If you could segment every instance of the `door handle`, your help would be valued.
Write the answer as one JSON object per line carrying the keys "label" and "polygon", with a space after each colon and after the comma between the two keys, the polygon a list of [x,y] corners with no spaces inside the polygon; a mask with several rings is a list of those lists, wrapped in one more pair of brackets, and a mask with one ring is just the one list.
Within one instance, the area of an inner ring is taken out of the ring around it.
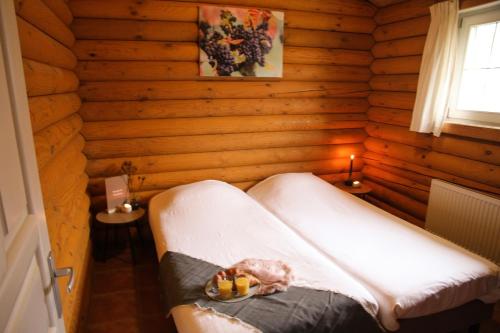
{"label": "door handle", "polygon": [[66,288],[68,293],[72,292],[74,285],[74,271],[72,267],[66,267],[57,269],[55,266],[55,261],[51,251],[49,252],[47,260],[49,268],[52,288],[54,289],[54,294],[56,306],[59,317],[61,317],[62,311],[62,304],[59,292],[59,288],[57,282],[56,284],[56,279],[65,276],[69,276],[69,280]]}
{"label": "door handle", "polygon": [[70,293],[72,292],[74,284],[74,272],[72,267],[63,267],[65,268],[56,269],[53,274],[55,278],[63,277],[65,276],[69,276],[69,280],[67,286],[67,292]]}

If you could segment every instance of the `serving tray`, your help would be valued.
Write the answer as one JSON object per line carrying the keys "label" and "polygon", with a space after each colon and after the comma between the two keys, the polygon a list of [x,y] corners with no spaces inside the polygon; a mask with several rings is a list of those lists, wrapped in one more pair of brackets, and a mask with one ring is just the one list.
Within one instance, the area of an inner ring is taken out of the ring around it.
{"label": "serving tray", "polygon": [[239,302],[247,299],[255,295],[259,291],[260,283],[254,286],[249,288],[249,293],[243,296],[239,295],[238,292],[233,290],[233,297],[230,299],[222,299],[219,294],[217,286],[213,284],[212,279],[209,279],[206,284],[205,288],[205,292],[208,297],[212,299],[220,302],[231,303]]}

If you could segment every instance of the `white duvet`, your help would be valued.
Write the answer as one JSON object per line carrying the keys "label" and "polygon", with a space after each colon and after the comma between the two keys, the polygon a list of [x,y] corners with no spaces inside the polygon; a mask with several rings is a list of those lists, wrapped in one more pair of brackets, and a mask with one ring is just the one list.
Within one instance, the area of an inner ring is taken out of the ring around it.
{"label": "white duvet", "polygon": [[379,317],[383,325],[390,330],[396,330],[400,327],[396,319],[419,317],[453,308],[497,290],[499,286],[499,268],[494,264],[466,250],[406,222],[362,200],[344,192],[311,174],[284,174],[271,177],[250,189],[247,193],[258,201],[302,237],[357,279],[374,295],[379,305]]}
{"label": "white duvet", "polygon": [[[176,187],[154,197],[149,203],[149,215],[159,260],[167,250],[178,252],[222,266],[227,267],[246,258],[276,259],[284,261],[292,267],[295,277],[294,285],[339,292],[360,302],[369,313],[375,316],[379,308],[373,296],[358,282],[276,218],[241,190],[220,181],[203,181],[188,185]],[[194,306],[178,306],[172,312],[179,333],[217,332],[252,332],[256,329],[243,323]]]}

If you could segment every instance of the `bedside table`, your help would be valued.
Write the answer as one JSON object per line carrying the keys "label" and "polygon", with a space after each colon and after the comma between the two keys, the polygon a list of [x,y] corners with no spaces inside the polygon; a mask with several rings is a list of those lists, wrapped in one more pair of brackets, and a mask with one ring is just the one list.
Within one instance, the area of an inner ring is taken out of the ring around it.
{"label": "bedside table", "polygon": [[103,253],[104,260],[106,261],[106,255],[109,236],[109,229],[112,228],[114,232],[113,240],[116,241],[116,232],[117,228],[123,227],[127,228],[128,236],[130,244],[132,258],[134,265],[136,261],[136,255],[131,232],[129,227],[136,227],[138,236],[143,244],[142,233],[141,235],[140,226],[139,221],[144,217],[145,213],[145,209],[140,208],[129,213],[117,212],[110,214],[106,212],[101,212],[96,215],[96,221],[104,225],[105,231],[105,241]]}
{"label": "bedside table", "polygon": [[338,182],[333,185],[344,191],[352,194],[364,199],[365,195],[371,192],[372,188],[369,186],[365,184],[361,183],[361,187],[354,187],[345,185],[344,182]]}

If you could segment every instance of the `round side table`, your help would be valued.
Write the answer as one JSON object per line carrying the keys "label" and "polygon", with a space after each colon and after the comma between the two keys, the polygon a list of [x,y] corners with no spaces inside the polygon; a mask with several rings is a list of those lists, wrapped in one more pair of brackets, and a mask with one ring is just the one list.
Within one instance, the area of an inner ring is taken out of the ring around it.
{"label": "round side table", "polygon": [[[142,233],[141,235],[140,226],[139,222],[145,216],[145,211],[142,207],[129,213],[117,212],[110,214],[106,212],[101,212],[96,215],[96,221],[104,225],[105,231],[105,241],[103,253],[104,260],[107,260],[106,254],[108,245],[109,235],[109,229],[112,228],[115,235],[117,228],[124,227],[127,229],[133,263],[135,264],[136,260],[136,254],[131,232],[129,227],[136,227],[138,236],[143,244]],[[116,236],[112,237],[115,241]]]}
{"label": "round side table", "polygon": [[355,187],[349,186],[344,184],[344,182],[338,182],[333,185],[344,191],[360,197],[360,198],[364,198],[366,194],[370,193],[372,190],[372,188],[362,182],[360,187]]}

